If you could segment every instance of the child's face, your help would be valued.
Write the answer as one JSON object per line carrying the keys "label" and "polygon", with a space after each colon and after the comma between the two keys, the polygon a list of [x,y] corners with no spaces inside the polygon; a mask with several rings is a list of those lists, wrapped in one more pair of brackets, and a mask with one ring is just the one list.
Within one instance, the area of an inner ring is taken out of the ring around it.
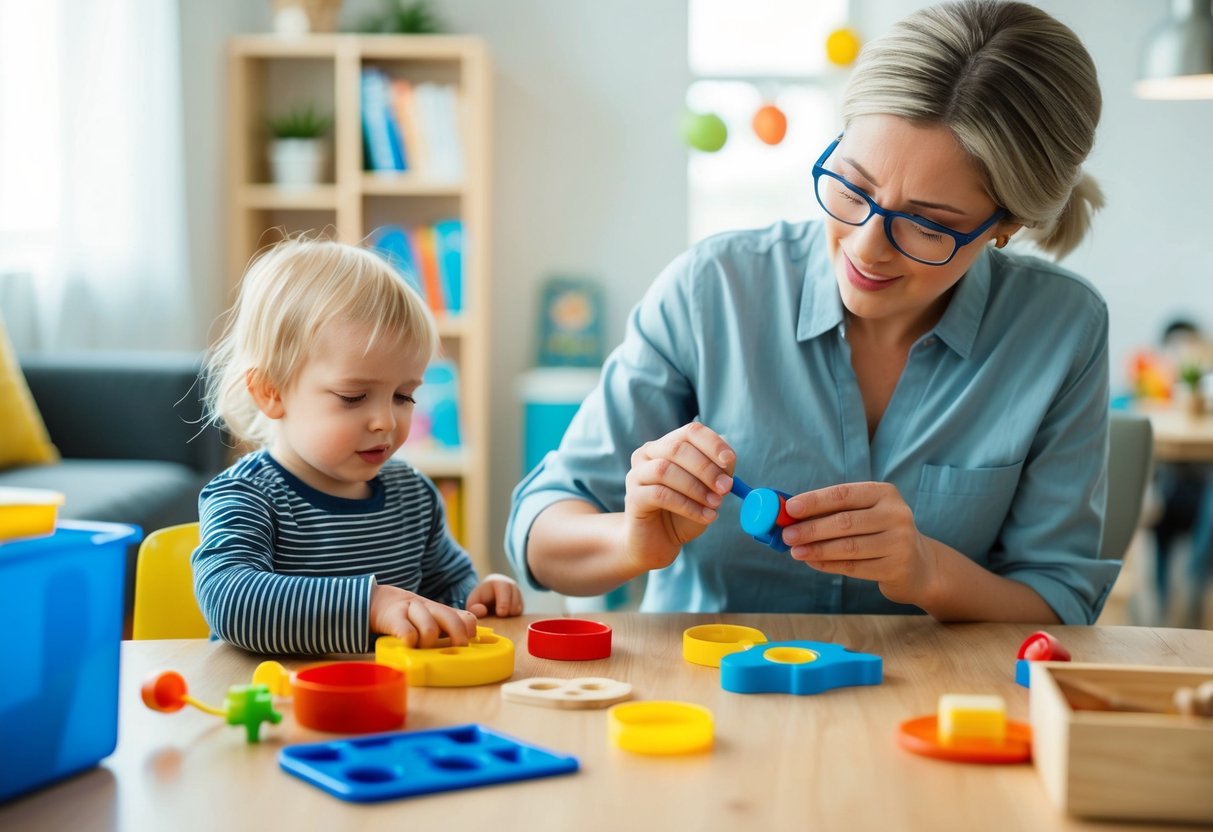
{"label": "child's face", "polygon": [[281,392],[277,421],[277,434],[270,451],[281,464],[313,488],[338,497],[362,498],[370,494],[367,484],[408,437],[413,411],[413,395],[419,386],[429,357],[405,346],[402,339],[381,336],[370,351],[365,351],[369,332],[366,326],[334,321],[320,331],[310,353],[291,384]]}

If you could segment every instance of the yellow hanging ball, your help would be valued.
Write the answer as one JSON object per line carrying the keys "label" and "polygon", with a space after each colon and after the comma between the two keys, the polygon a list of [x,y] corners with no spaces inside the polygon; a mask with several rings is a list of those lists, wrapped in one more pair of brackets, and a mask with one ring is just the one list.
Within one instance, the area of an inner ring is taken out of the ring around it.
{"label": "yellow hanging ball", "polygon": [[859,35],[852,29],[844,27],[832,31],[826,39],[826,57],[832,64],[842,67],[848,66],[855,61],[861,46]]}

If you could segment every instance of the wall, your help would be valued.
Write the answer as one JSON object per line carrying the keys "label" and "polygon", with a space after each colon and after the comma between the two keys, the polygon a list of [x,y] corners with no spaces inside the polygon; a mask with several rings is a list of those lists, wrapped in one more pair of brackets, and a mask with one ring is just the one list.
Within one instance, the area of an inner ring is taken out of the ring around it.
{"label": "wall", "polygon": [[[672,122],[687,84],[685,3],[632,0],[598,3],[551,0],[447,0],[432,4],[454,31],[481,34],[489,43],[494,63],[493,302],[493,541],[502,538],[510,490],[520,474],[520,412],[513,381],[531,362],[537,287],[547,274],[562,272],[596,275],[607,284],[610,343],[621,338],[624,316],[660,268],[683,247],[686,237],[686,152],[675,139]],[[1168,0],[1120,0],[1096,4],[1083,0],[1041,0],[1040,5],[1075,29],[1095,57],[1105,94],[1104,118],[1088,168],[1103,184],[1109,201],[1091,236],[1064,264],[1092,279],[1105,295],[1111,309],[1113,378],[1119,380],[1132,347],[1154,341],[1167,316],[1182,312],[1213,328],[1213,270],[1208,231],[1213,178],[1208,141],[1213,132],[1213,102],[1154,102],[1135,100],[1130,91],[1144,34],[1166,15]],[[223,285],[222,126],[223,39],[229,34],[268,30],[268,3],[226,0],[203,4],[182,1],[191,259],[205,320],[215,317],[222,305],[212,288]],[[923,3],[917,0],[851,0],[859,30],[871,37]],[[378,0],[348,0],[343,19],[351,20],[379,7]]]}
{"label": "wall", "polygon": [[[534,323],[540,283],[550,274],[594,275],[608,288],[608,343],[619,342],[626,313],[658,272],[686,243],[686,152],[673,127],[689,80],[686,58],[686,3],[637,0],[589,3],[556,0],[445,0],[431,5],[454,33],[474,33],[487,39],[493,65],[492,260],[492,441],[494,449],[491,490],[493,556],[504,567],[501,545],[512,488],[521,476],[521,407],[516,397],[515,378],[532,364]],[[227,0],[201,4],[181,0],[191,221],[191,267],[206,296],[200,300],[207,321],[219,314],[222,304],[214,288],[223,285],[222,102],[225,95],[223,41],[230,34],[269,30],[269,3]],[[380,0],[346,0],[341,19],[353,22],[382,7]]]}

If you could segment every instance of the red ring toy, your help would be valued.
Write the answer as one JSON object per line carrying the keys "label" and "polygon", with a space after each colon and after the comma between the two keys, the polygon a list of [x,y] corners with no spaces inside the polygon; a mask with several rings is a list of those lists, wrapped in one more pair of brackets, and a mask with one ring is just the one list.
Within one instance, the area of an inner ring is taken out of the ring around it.
{"label": "red ring toy", "polygon": [[608,658],[611,653],[612,629],[608,626],[598,622],[573,618],[560,618],[543,620],[531,623],[528,628],[528,649],[531,655],[542,658],[566,661],[585,661]]}
{"label": "red ring toy", "polygon": [[337,662],[310,666],[297,671],[292,682],[296,722],[306,727],[332,733],[367,733],[397,729],[405,725],[407,689],[405,674],[396,668],[371,662]]}

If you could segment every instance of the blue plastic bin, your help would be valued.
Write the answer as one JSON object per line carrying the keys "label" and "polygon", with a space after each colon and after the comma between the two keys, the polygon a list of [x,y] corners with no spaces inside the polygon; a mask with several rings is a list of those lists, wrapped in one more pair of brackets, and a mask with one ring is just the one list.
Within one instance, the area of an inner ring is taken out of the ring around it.
{"label": "blue plastic bin", "polygon": [[115,524],[61,522],[51,536],[0,543],[0,632],[8,638],[0,691],[0,801],[90,767],[114,751],[117,740],[120,642],[123,622],[126,548],[143,537],[138,527]]}

